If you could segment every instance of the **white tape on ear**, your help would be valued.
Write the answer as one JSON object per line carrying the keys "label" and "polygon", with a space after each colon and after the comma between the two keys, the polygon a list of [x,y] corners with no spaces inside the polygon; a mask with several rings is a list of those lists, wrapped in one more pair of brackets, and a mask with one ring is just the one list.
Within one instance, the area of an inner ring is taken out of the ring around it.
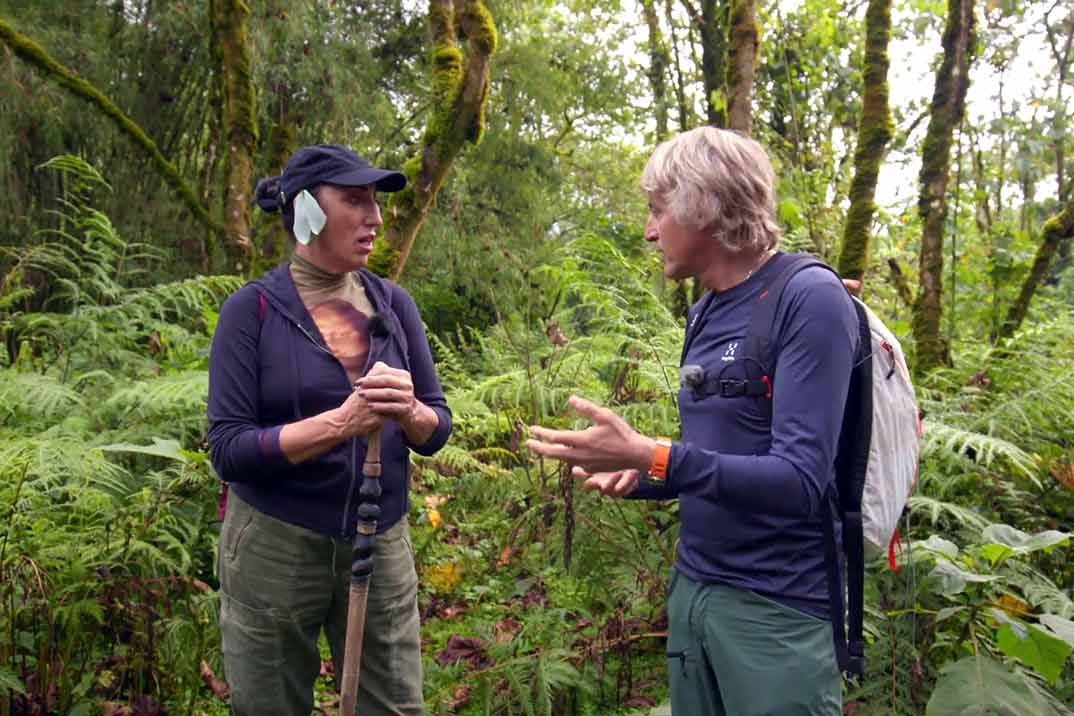
{"label": "white tape on ear", "polygon": [[315,199],[307,190],[303,190],[294,198],[294,225],[293,229],[296,240],[303,245],[308,245],[323,229],[327,218],[324,212]]}

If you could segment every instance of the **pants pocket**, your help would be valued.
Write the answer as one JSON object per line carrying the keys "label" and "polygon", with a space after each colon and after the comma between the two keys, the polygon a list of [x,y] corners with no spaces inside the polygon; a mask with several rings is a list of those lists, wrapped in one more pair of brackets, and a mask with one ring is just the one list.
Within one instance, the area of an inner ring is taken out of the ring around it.
{"label": "pants pocket", "polygon": [[255,609],[221,592],[220,625],[225,676],[231,690],[232,713],[236,716],[286,715],[311,712],[312,706],[312,685],[316,674],[300,674],[293,664],[287,664],[283,646],[283,632],[286,627],[271,609]]}

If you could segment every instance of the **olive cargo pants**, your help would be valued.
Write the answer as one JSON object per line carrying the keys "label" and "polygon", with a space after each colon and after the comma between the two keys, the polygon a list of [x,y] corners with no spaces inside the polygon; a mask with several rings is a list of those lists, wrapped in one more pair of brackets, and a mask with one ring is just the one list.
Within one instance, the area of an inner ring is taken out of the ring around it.
{"label": "olive cargo pants", "polygon": [[[321,668],[318,641],[322,627],[326,632],[337,677],[342,669],[350,574],[351,546],[348,540],[322,535],[262,514],[231,493],[220,537],[219,568],[221,591],[220,621],[225,677],[231,689],[232,712],[238,716],[309,716],[313,708],[313,686]],[[376,538],[359,682],[358,713],[362,716],[420,716],[424,714],[417,585],[408,525],[405,519]]]}

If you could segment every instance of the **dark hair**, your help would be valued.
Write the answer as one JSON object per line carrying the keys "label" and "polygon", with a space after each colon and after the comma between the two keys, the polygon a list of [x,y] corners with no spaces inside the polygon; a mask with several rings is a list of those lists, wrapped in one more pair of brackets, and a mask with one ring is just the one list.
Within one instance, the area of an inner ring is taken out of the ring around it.
{"label": "dark hair", "polygon": [[[281,212],[281,221],[288,234],[293,238],[294,216],[294,210],[293,197],[288,197],[285,202],[282,192],[280,176],[264,177],[258,181],[254,193],[254,200],[261,209],[268,213]],[[319,198],[320,184],[307,189],[315,198]]]}

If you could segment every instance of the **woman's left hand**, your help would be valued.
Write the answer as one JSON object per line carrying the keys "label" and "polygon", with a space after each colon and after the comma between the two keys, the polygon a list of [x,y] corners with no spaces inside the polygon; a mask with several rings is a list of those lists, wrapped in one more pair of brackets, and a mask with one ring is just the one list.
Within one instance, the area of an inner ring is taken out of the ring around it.
{"label": "woman's left hand", "polygon": [[656,445],[654,440],[638,433],[627,422],[610,410],[576,396],[571,396],[568,402],[569,406],[593,422],[592,426],[581,431],[557,430],[534,426],[530,430],[535,439],[526,440],[528,448],[542,456],[558,459],[579,467],[587,474],[612,473],[624,470],[636,470],[644,472],[649,468]]}
{"label": "woman's left hand", "polygon": [[406,370],[394,368],[378,360],[370,369],[367,374],[355,382],[355,387],[367,403],[370,411],[382,416],[402,422],[416,411],[419,403],[415,397],[411,374]]}

